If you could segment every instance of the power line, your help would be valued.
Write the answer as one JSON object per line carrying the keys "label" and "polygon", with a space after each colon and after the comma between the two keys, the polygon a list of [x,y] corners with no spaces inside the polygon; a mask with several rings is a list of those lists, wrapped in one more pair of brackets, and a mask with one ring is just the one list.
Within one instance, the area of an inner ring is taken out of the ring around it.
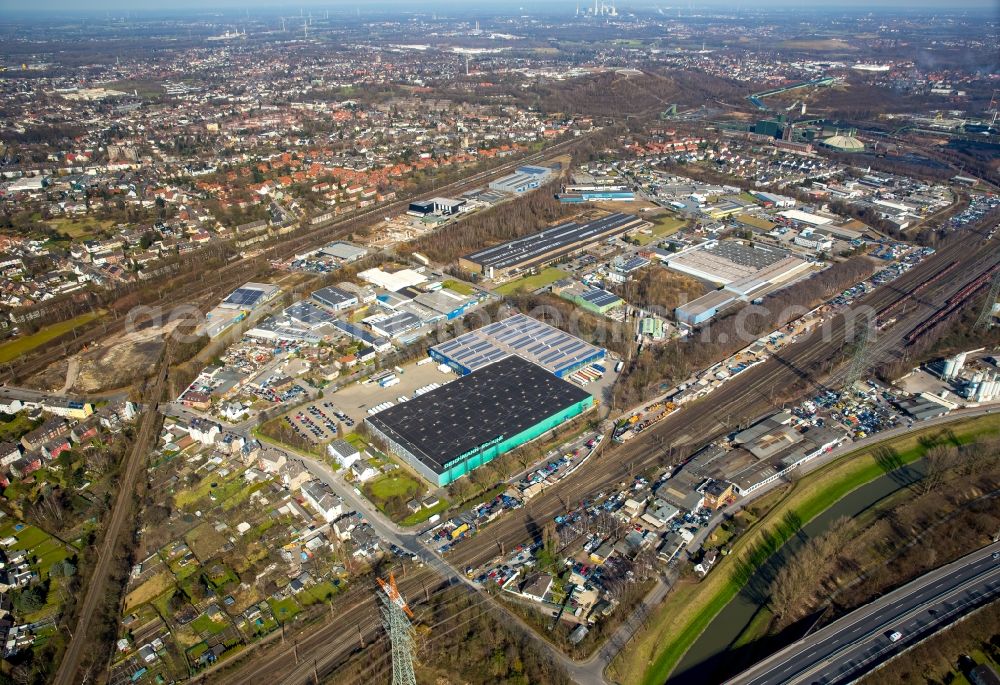
{"label": "power line", "polygon": [[390,577],[388,582],[377,578],[383,592],[380,596],[385,606],[382,610],[383,623],[390,637],[392,662],[392,685],[417,685],[413,667],[414,645],[414,629],[409,619],[414,615],[399,592],[393,573]]}
{"label": "power line", "polygon": [[981,328],[988,328],[992,320],[994,308],[1000,296],[1000,270],[998,270],[993,277],[990,289],[982,310],[974,326],[974,330]]}
{"label": "power line", "polygon": [[876,331],[873,322],[867,320],[862,332],[862,338],[856,349],[845,379],[844,386],[844,392],[848,394],[853,393],[853,389],[855,385],[861,378],[867,369],[869,361],[869,349],[870,343],[874,340]]}
{"label": "power line", "polygon": [[[434,639],[438,640],[474,621],[481,617],[481,612],[442,632],[438,632],[433,628],[457,617],[462,614],[473,609],[479,609],[484,612],[492,608],[490,603],[473,594],[464,596],[475,601],[470,605],[460,610],[455,614],[434,624],[429,631],[434,635]],[[384,672],[386,663],[392,654],[386,654],[355,676],[351,683],[369,683],[374,682],[376,676]],[[367,674],[375,672],[371,677]],[[375,671],[377,667],[382,667]]]}

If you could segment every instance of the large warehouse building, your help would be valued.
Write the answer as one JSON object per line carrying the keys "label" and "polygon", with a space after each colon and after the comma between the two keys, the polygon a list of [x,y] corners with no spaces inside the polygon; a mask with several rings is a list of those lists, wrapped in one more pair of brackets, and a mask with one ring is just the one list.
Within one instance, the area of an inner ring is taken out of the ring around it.
{"label": "large warehouse building", "polygon": [[523,314],[518,314],[501,321],[490,324],[430,348],[429,355],[437,361],[448,365],[461,374],[468,374],[511,354],[516,354],[557,376],[563,378],[584,367],[604,359],[605,351],[561,330]]}
{"label": "large warehouse building", "polygon": [[516,355],[511,355],[436,389],[380,412],[366,419],[370,431],[425,478],[439,486],[444,486],[589,409],[593,404],[593,397],[581,389]]}
{"label": "large warehouse building", "polygon": [[799,258],[780,248],[760,246],[750,246],[734,241],[711,241],[695,248],[666,257],[667,268],[707,281],[722,285],[722,290],[714,290],[675,309],[675,316],[678,321],[692,325],[699,325],[714,317],[721,310],[738,301],[748,301],[767,293],[802,275],[812,266],[810,262]]}
{"label": "large warehouse building", "polygon": [[807,262],[796,257],[786,250],[780,248],[758,245],[747,245],[737,241],[709,241],[703,244],[667,257],[665,261],[669,269],[703,280],[726,286],[748,279],[753,279],[760,273],[778,265],[780,271],[801,270],[808,266]]}
{"label": "large warehouse building", "polygon": [[490,182],[487,187],[491,190],[514,194],[521,194],[539,187],[552,175],[553,170],[547,167],[529,166],[517,167],[515,172]]}
{"label": "large warehouse building", "polygon": [[586,223],[567,222],[531,235],[478,251],[460,258],[459,265],[470,272],[480,273],[489,278],[499,278],[508,277],[527,269],[543,265],[556,259],[586,247],[603,239],[646,226],[648,222],[630,214],[614,213]]}

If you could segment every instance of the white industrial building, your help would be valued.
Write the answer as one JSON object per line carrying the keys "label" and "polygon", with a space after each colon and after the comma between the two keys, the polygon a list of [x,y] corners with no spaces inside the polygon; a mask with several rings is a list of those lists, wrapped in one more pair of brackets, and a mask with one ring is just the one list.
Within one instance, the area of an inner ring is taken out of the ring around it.
{"label": "white industrial building", "polygon": [[427,277],[417,271],[410,269],[402,269],[391,273],[378,268],[373,268],[357,274],[361,279],[385,290],[397,292],[405,288],[415,286],[427,281]]}

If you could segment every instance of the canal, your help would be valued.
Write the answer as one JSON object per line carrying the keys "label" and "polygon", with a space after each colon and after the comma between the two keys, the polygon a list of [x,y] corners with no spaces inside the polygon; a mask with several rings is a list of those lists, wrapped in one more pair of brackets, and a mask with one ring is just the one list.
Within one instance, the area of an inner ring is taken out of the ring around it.
{"label": "canal", "polygon": [[[718,614],[684,656],[668,681],[669,685],[705,684],[722,682],[728,676],[752,663],[742,663],[744,659],[734,659],[729,649],[749,624],[763,604],[762,589],[768,586],[775,570],[811,538],[825,533],[835,521],[842,517],[854,518],[886,498],[910,486],[923,476],[923,461],[917,462],[885,474],[851,492],[802,527],[799,532],[781,547],[767,564],[767,570],[758,571],[743,590]],[[768,644],[768,651],[775,651],[784,645]],[[798,635],[791,635],[787,641],[793,641]],[[757,654],[756,659],[763,658],[764,654]]]}

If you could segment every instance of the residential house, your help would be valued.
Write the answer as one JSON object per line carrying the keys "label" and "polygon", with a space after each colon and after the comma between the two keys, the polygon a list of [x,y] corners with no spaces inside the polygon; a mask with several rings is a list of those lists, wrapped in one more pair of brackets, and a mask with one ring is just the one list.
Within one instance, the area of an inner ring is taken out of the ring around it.
{"label": "residential house", "polygon": [[273,448],[265,448],[260,451],[257,459],[259,468],[266,473],[278,474],[285,465],[287,460],[284,452]]}
{"label": "residential house", "polygon": [[71,428],[69,424],[63,417],[52,417],[43,422],[43,424],[21,437],[21,443],[28,451],[37,449],[47,442],[67,434]]}
{"label": "residential house", "polygon": [[352,475],[360,482],[366,482],[374,478],[378,475],[378,471],[365,461],[358,460],[351,465],[350,470]]}
{"label": "residential house", "polygon": [[553,580],[552,576],[546,573],[534,573],[526,577],[519,587],[519,591],[522,596],[537,602],[544,602],[551,599],[551,589],[553,584]]}
{"label": "residential house", "polygon": [[330,456],[343,468],[348,468],[361,458],[361,452],[354,445],[347,441],[342,439],[337,439],[330,443],[327,449]]}
{"label": "residential house", "polygon": [[716,561],[718,556],[717,550],[713,549],[704,553],[700,562],[695,565],[694,569],[699,575],[704,576],[709,571]]}
{"label": "residential house", "polygon": [[8,442],[0,442],[0,467],[6,467],[18,459],[23,455],[23,450],[20,444]]}
{"label": "residential house", "polygon": [[343,515],[343,501],[326,486],[318,481],[311,481],[302,486],[301,491],[304,499],[328,524]]}
{"label": "residential house", "polygon": [[188,431],[191,438],[204,445],[210,446],[215,444],[216,438],[221,433],[221,425],[215,422],[205,419],[196,418],[191,420],[188,426]]}

